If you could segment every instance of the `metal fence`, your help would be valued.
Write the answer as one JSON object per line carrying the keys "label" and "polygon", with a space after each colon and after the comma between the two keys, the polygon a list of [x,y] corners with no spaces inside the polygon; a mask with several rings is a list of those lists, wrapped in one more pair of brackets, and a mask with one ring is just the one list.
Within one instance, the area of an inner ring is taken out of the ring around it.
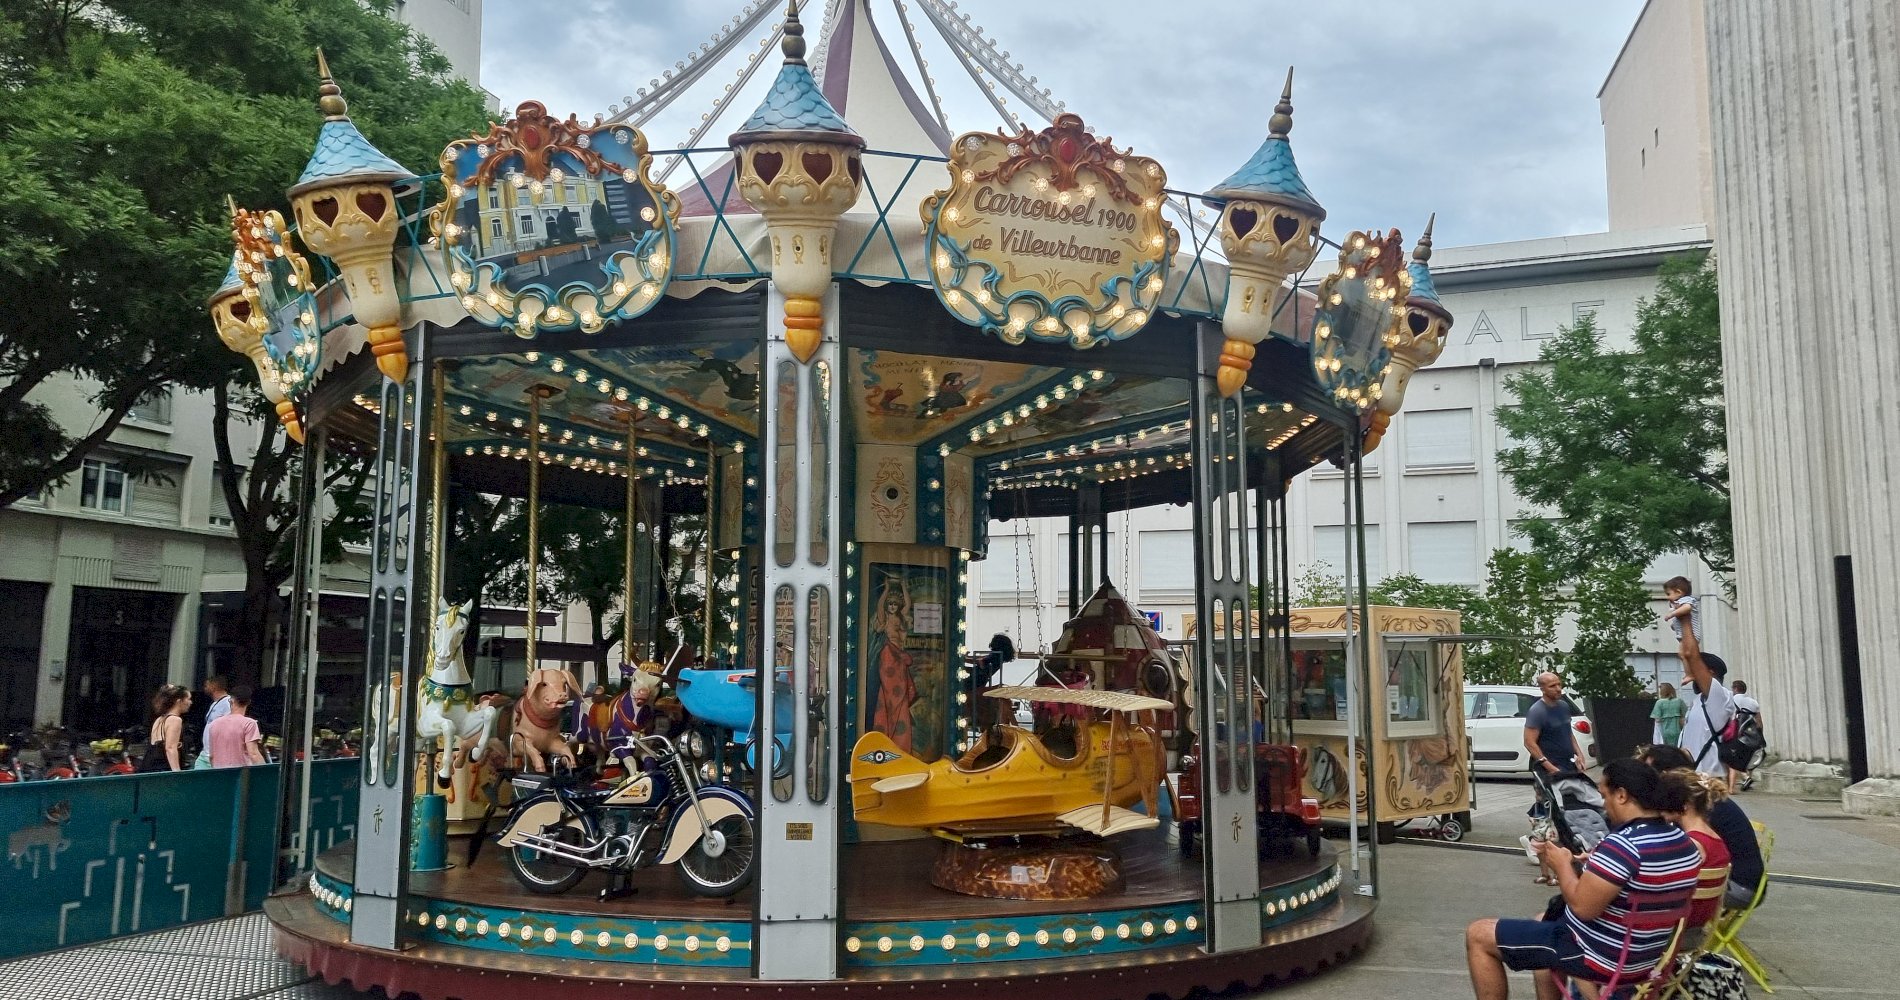
{"label": "metal fence", "polygon": [[[0,897],[13,932],[0,936],[0,959],[232,915],[259,907],[274,883],[276,846],[272,841],[278,809],[278,765],[0,784],[0,832],[5,834],[7,859],[0,867]],[[307,858],[353,837],[357,808],[358,761],[341,758],[312,764],[310,827],[303,832]]]}

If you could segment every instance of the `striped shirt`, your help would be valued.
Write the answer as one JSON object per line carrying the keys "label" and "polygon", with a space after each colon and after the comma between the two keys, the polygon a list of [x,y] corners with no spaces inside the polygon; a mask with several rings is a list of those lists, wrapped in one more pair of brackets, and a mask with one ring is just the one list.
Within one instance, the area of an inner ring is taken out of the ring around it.
{"label": "striped shirt", "polygon": [[[1692,840],[1678,827],[1659,818],[1644,817],[1618,827],[1589,857],[1584,868],[1620,888],[1618,894],[1601,916],[1586,921],[1567,909],[1564,919],[1582,949],[1584,962],[1607,980],[1616,971],[1623,951],[1631,906],[1645,894],[1693,891],[1700,873],[1702,855]],[[1657,964],[1674,933],[1672,927],[1630,932],[1628,957],[1622,963],[1622,979],[1645,972]]]}
{"label": "striped shirt", "polygon": [[[1688,617],[1694,638],[1700,646],[1705,640],[1700,614],[1699,599],[1690,595],[1686,595],[1671,602],[1673,606],[1687,605],[1690,609]],[[1683,617],[1669,617],[1669,623],[1675,637],[1679,640],[1683,637]]]}

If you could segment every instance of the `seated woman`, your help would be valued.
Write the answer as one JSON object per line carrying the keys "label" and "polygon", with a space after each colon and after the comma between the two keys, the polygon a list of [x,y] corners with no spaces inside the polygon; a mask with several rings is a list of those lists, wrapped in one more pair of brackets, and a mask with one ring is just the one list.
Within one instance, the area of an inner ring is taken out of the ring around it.
{"label": "seated woman", "polygon": [[1721,909],[1731,869],[1731,851],[1709,823],[1708,816],[1716,804],[1727,797],[1727,786],[1722,780],[1687,769],[1675,769],[1661,773],[1663,780],[1681,804],[1680,810],[1664,809],[1664,816],[1682,828],[1702,851],[1701,867],[1687,924],[1688,928],[1700,928],[1712,920]]}

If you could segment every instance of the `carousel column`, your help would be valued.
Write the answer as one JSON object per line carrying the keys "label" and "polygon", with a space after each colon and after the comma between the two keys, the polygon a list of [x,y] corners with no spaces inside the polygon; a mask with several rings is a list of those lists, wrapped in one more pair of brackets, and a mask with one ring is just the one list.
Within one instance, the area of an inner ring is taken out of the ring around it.
{"label": "carousel column", "polygon": [[1260,589],[1259,627],[1255,631],[1255,654],[1265,699],[1265,722],[1271,742],[1291,743],[1292,653],[1290,623],[1291,604],[1287,530],[1286,492],[1280,458],[1274,452],[1255,450],[1251,461],[1260,464],[1255,477],[1255,525],[1257,529],[1257,561]]}
{"label": "carousel column", "polygon": [[1261,939],[1258,861],[1258,834],[1252,770],[1252,691],[1256,675],[1251,629],[1251,575],[1247,539],[1248,515],[1243,392],[1224,395],[1217,382],[1223,336],[1218,326],[1206,323],[1200,331],[1197,370],[1191,393],[1195,558],[1200,641],[1195,645],[1195,690],[1206,693],[1197,706],[1202,745],[1205,888],[1208,923],[1207,951],[1222,952],[1259,946]]}
{"label": "carousel column", "polygon": [[1068,537],[1070,542],[1068,564],[1069,614],[1073,617],[1103,581],[1108,563],[1106,517],[1103,511],[1100,483],[1085,482],[1076,486],[1074,508],[1069,520]]}
{"label": "carousel column", "polygon": [[630,616],[632,623],[627,634],[631,641],[624,653],[626,663],[634,665],[666,655],[667,651],[658,649],[661,607],[669,602],[665,594],[661,562],[662,556],[663,482],[652,468],[642,465],[636,467],[640,478],[631,492],[631,578],[633,590]]}
{"label": "carousel column", "polygon": [[[777,323],[764,348],[764,495],[763,597],[774,619],[760,664],[761,677],[789,673],[790,684],[760,683],[760,719],[777,718],[777,697],[791,697],[792,737],[768,775],[761,759],[757,973],[761,979],[836,979],[840,905],[840,770],[833,721],[839,718],[839,655],[834,633],[843,547],[837,541],[840,476],[835,454],[839,434],[838,393],[837,293],[834,286],[824,297],[822,338],[814,348],[789,344]],[[774,284],[768,304],[772,315],[785,315],[786,298]]]}
{"label": "carousel column", "polygon": [[278,858],[277,881],[308,868],[315,861],[306,838],[310,829],[311,769],[316,758],[313,746],[315,683],[319,669],[316,642],[324,509],[319,485],[327,456],[327,431],[314,427],[308,434],[297,481],[297,524],[290,608],[290,643],[286,652],[284,764],[279,773]]}
{"label": "carousel column", "polygon": [[409,840],[414,773],[412,746],[416,714],[414,692],[427,656],[430,621],[422,572],[429,558],[420,514],[430,491],[428,461],[431,398],[427,388],[426,338],[417,336],[404,381],[382,380],[374,479],[366,668],[368,717],[358,818],[350,934],[352,943],[388,949],[398,948],[410,859]]}

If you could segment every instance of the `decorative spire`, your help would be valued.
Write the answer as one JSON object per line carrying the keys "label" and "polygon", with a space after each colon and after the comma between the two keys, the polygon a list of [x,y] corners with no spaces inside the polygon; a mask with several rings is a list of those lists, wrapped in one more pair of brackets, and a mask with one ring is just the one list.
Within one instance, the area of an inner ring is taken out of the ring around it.
{"label": "decorative spire", "polygon": [[1432,251],[1432,230],[1435,223],[1435,211],[1430,216],[1421,237],[1415,247],[1412,256],[1413,260],[1422,264],[1429,263]]}
{"label": "decorative spire", "polygon": [[787,65],[807,65],[804,58],[806,47],[803,38],[804,29],[798,15],[799,0],[788,0],[787,16],[783,28],[783,37],[781,48]]}
{"label": "decorative spire", "polygon": [[1270,134],[1247,163],[1205,194],[1208,199],[1222,203],[1235,200],[1258,201],[1279,205],[1312,216],[1315,221],[1324,221],[1325,212],[1305,184],[1291,150],[1289,135],[1292,124],[1291,88],[1293,71],[1290,66],[1281,98],[1269,120]]}
{"label": "decorative spire", "polygon": [[347,104],[342,95],[341,89],[334,80],[321,47],[316,50],[320,79],[318,106],[325,116],[325,121],[348,121]]}
{"label": "decorative spire", "polygon": [[1292,117],[1291,91],[1294,67],[1289,66],[1281,98],[1269,120],[1270,136],[1285,139],[1290,133],[1292,126]]}

